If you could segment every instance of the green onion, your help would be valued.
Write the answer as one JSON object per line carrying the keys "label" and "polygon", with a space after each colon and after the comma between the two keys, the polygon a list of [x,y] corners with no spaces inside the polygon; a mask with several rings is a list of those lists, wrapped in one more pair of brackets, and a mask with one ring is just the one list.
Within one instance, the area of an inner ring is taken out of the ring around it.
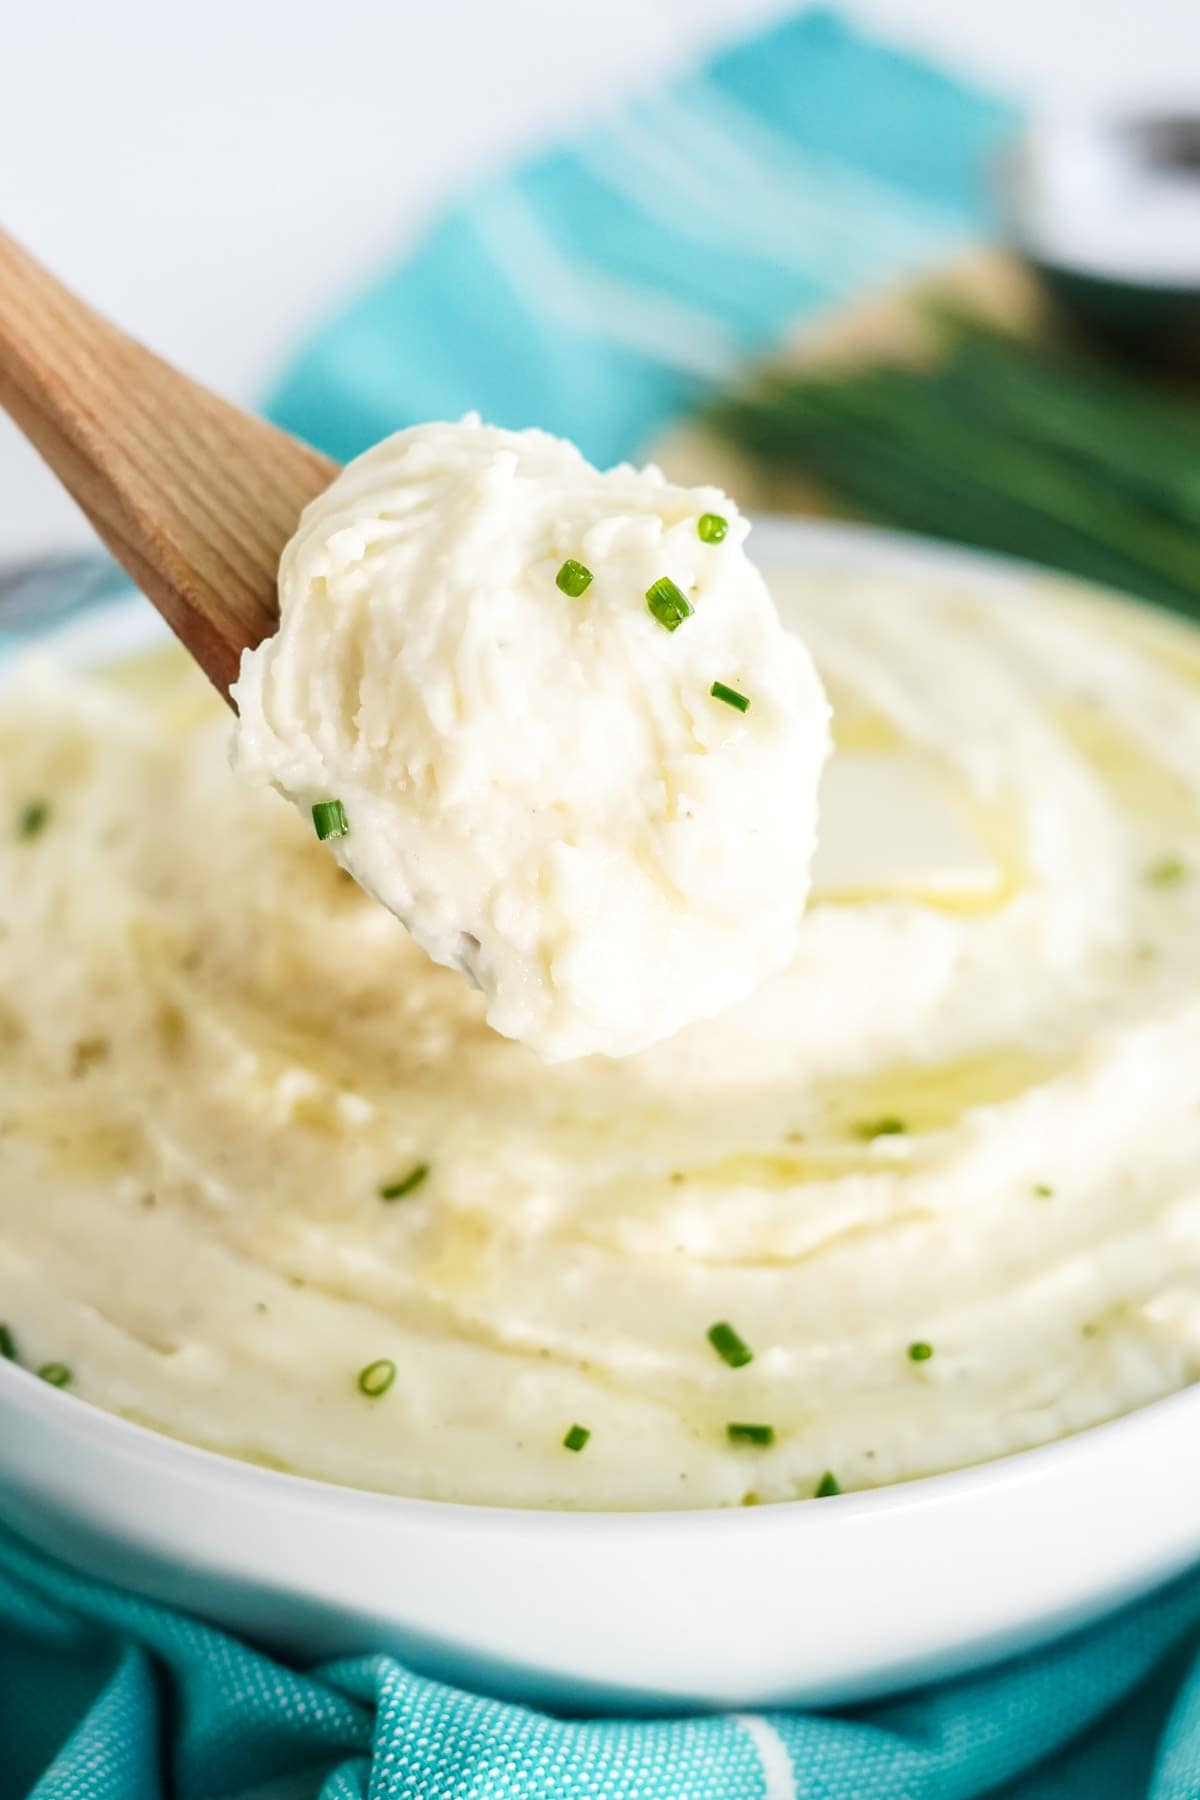
{"label": "green onion", "polygon": [[705,543],[714,544],[722,542],[728,533],[728,522],[723,516],[713,513],[705,513],[698,518],[697,529],[699,538]]}
{"label": "green onion", "polygon": [[565,594],[571,597],[580,597],[592,583],[593,576],[590,570],[577,560],[568,558],[562,564],[555,578],[557,587]]}
{"label": "green onion", "polygon": [[312,818],[317,837],[322,841],[347,836],[349,829],[348,820],[340,798],[315,803],[312,808]]}
{"label": "green onion", "polygon": [[358,1377],[358,1387],[363,1394],[371,1398],[381,1397],[389,1390],[396,1378],[398,1366],[391,1359],[378,1359],[363,1368]]}
{"label": "green onion", "polygon": [[574,1452],[581,1452],[589,1440],[591,1434],[589,1429],[577,1423],[570,1427],[563,1439],[563,1446],[568,1450]]}
{"label": "green onion", "polygon": [[707,1334],[709,1342],[726,1363],[733,1368],[740,1368],[750,1363],[753,1359],[753,1353],[730,1324],[726,1322],[719,1322],[711,1326]]}
{"label": "green onion", "polygon": [[933,1356],[933,1347],[928,1342],[916,1341],[909,1344],[907,1352],[909,1360],[915,1363],[927,1361]]}
{"label": "green onion", "polygon": [[47,1362],[39,1367],[37,1371],[38,1377],[54,1387],[64,1388],[72,1381],[72,1371],[68,1366],[60,1362]]}
{"label": "green onion", "polygon": [[714,681],[710,690],[711,696],[726,703],[740,712],[744,713],[748,710],[751,703],[749,698],[734,689],[719,681]]}
{"label": "green onion", "polygon": [[1053,1197],[1054,1191],[1053,1187],[1045,1183],[1040,1182],[1034,1184],[1032,1190],[1035,1197],[1042,1199],[1047,1199]]}
{"label": "green onion", "polygon": [[430,1173],[430,1165],[426,1163],[418,1163],[407,1174],[395,1181],[381,1186],[378,1190],[379,1197],[385,1201],[393,1201],[407,1196],[423,1183]]}
{"label": "green onion", "polygon": [[694,610],[678,586],[667,576],[656,580],[646,592],[646,598],[650,612],[665,629],[673,632]]}
{"label": "green onion", "polygon": [[862,1121],[854,1127],[855,1135],[866,1141],[871,1141],[879,1137],[905,1134],[907,1130],[906,1123],[898,1117],[885,1116],[875,1120]]}
{"label": "green onion", "polygon": [[826,1471],[819,1480],[815,1490],[815,1497],[819,1498],[837,1496],[843,1491],[836,1477],[831,1471]]}
{"label": "green onion", "polygon": [[727,1426],[727,1435],[731,1442],[746,1443],[758,1446],[769,1446],[775,1442],[775,1428],[769,1424],[731,1422]]}
{"label": "green onion", "polygon": [[1183,858],[1176,854],[1164,854],[1151,863],[1145,871],[1145,881],[1154,888],[1165,889],[1179,885],[1186,877],[1188,872],[1187,866]]}
{"label": "green onion", "polygon": [[11,1361],[17,1361],[17,1351],[14,1337],[8,1324],[0,1323],[0,1358]]}
{"label": "green onion", "polygon": [[30,841],[39,836],[45,827],[50,817],[50,807],[46,801],[36,800],[28,803],[21,811],[18,818],[16,835],[20,841]]}
{"label": "green onion", "polygon": [[1200,613],[1200,430],[1194,408],[1057,347],[1042,348],[944,308],[930,316],[940,356],[912,365],[768,375],[746,393],[719,402],[713,423],[775,479],[794,469],[850,513],[1047,562],[1082,576],[1157,600],[1195,617]]}

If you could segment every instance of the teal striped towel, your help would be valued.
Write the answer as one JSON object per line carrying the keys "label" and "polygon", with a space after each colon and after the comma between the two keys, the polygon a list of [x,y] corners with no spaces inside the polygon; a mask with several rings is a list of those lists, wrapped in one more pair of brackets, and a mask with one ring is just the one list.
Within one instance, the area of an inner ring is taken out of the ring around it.
{"label": "teal striped towel", "polygon": [[[325,1800],[974,1800],[1195,1800],[1200,1793],[1200,1582],[1193,1577],[1112,1621],[998,1670],[840,1714],[767,1713],[661,1720],[566,1719],[464,1693],[414,1674],[389,1658],[374,1655],[296,1671],[190,1619],[70,1574],[0,1533],[0,1800]],[[796,1631],[811,1629],[798,1594]]]}
{"label": "teal striped towel", "polygon": [[541,427],[573,438],[601,466],[642,453],[658,432],[800,321],[862,291],[934,263],[987,229],[986,166],[1015,119],[1011,107],[964,87],[933,66],[856,35],[831,11],[798,14],[518,169],[491,176],[435,219],[389,274],[347,306],[292,366],[269,407],[277,421],[343,460],[403,424],[476,410],[494,424]]}
{"label": "teal striped towel", "polygon": [[[828,12],[807,12],[717,57],[710,65],[512,173],[489,179],[434,222],[394,270],[322,331],[278,389],[274,416],[342,458],[403,423],[475,409],[497,421],[567,432],[601,463],[635,454],[669,422],[804,317],[940,257],[986,226],[983,170],[1011,112],[920,61],[859,37]],[[1198,1800],[1200,1793],[1200,1578],[1191,1577],[1097,1628],[995,1670],[852,1711],[644,1721],[564,1719],[458,1692],[378,1656],[296,1671],[189,1619],[68,1572],[0,1533],[0,1800],[580,1800]],[[796,1632],[814,1629],[797,1594]],[[869,1594],[845,1598],[869,1614]]]}

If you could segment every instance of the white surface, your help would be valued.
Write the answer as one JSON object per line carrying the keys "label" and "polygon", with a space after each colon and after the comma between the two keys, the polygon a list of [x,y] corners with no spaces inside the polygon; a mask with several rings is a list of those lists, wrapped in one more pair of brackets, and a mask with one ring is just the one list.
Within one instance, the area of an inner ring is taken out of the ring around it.
{"label": "white surface", "polygon": [[[965,1669],[1080,1622],[1188,1563],[1200,1550],[1200,1392],[1182,1393],[1072,1439],[964,1472],[838,1499],[681,1514],[585,1514],[520,1512],[371,1496],[241,1465],[128,1425],[0,1361],[0,1515],[59,1556],[303,1655],[390,1647],[419,1668],[547,1701],[744,1705],[845,1700],[880,1693],[941,1671]],[[974,584],[997,582],[996,560],[850,528],[763,526],[759,536],[767,559],[806,567],[969,571]],[[125,608],[115,635],[101,614],[76,629],[77,655],[132,648],[127,634],[163,632],[148,608]]]}
{"label": "white surface", "polygon": [[[666,68],[785,9],[775,0],[449,0],[434,6],[411,0],[209,0],[203,9],[148,0],[46,0],[6,8],[0,38],[6,81],[0,120],[0,218],[64,277],[125,326],[223,392],[251,400],[311,322],[396,248],[447,191],[488,160],[515,152],[599,109]],[[1200,67],[1200,7],[1186,0],[862,0],[848,0],[847,11],[917,47],[943,55],[984,80],[1048,103],[1181,93],[1181,73]],[[86,526],[6,422],[0,425],[0,557],[88,536]]]}

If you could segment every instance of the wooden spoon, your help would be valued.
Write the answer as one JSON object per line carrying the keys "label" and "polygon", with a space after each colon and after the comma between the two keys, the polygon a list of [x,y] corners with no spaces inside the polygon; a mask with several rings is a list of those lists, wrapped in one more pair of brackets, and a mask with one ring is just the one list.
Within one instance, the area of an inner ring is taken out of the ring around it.
{"label": "wooden spoon", "polygon": [[129,338],[68,291],[8,235],[0,231],[0,401],[87,515],[96,531],[227,699],[243,651],[274,632],[278,620],[277,573],[280,555],[308,501],[330,484],[338,465],[298,440],[222,400]]}

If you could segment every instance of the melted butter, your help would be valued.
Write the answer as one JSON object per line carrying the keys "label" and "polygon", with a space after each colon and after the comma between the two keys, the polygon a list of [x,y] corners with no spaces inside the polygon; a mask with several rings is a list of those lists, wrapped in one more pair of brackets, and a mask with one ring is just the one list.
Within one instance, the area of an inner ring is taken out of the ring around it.
{"label": "melted butter", "polygon": [[689,1167],[678,1172],[689,1185],[708,1188],[751,1187],[767,1191],[782,1190],[793,1186],[839,1179],[852,1174],[870,1174],[879,1168],[879,1160],[869,1154],[863,1140],[857,1136],[841,1145],[822,1145],[807,1152],[779,1153],[734,1152],[700,1166]]}
{"label": "melted butter", "polygon": [[818,846],[813,869],[813,903],[852,904],[900,900],[963,914],[989,913],[1008,903],[1021,883],[1021,869],[1017,856],[1019,820],[1015,802],[984,803],[959,780],[944,760],[911,746],[901,745],[884,750],[836,750],[826,768],[821,793]]}
{"label": "melted butter", "polygon": [[[680,1167],[665,1185],[687,1184],[716,1188],[747,1186],[768,1190],[875,1173],[883,1167],[912,1164],[912,1140],[925,1134],[950,1129],[976,1108],[1004,1105],[1062,1072],[1067,1060],[1012,1047],[1002,1048],[936,1065],[897,1065],[856,1081],[843,1081],[818,1098],[814,1122],[805,1130],[792,1133],[795,1146],[770,1152],[736,1151],[698,1165]],[[884,1121],[902,1124],[903,1131],[870,1133]]]}
{"label": "melted butter", "polygon": [[345,1136],[345,1122],[338,1105],[339,1094],[321,1087],[299,1093],[288,1103],[288,1124],[303,1128],[330,1139],[337,1140]]}
{"label": "melted butter", "polygon": [[101,685],[115,687],[152,714],[156,724],[172,737],[182,737],[207,720],[221,715],[223,708],[219,697],[189,658],[182,656],[176,644],[167,644],[158,648],[122,658],[100,668],[94,677]]}
{"label": "melted butter", "polygon": [[822,671],[832,710],[833,751],[822,788],[811,904],[848,906],[900,900],[941,912],[969,916],[994,912],[1009,904],[1028,878],[1020,806],[1015,797],[990,798],[986,803],[961,779],[952,760],[913,742],[890,716],[868,701],[852,684]]}
{"label": "melted butter", "polygon": [[116,1415],[131,1423],[182,1443],[207,1450],[215,1454],[233,1455],[239,1460],[262,1468],[288,1474],[304,1473],[295,1463],[286,1460],[255,1444],[231,1445],[223,1441],[177,1430],[170,1422],[140,1408],[126,1405],[112,1407]]}
{"label": "melted butter", "polygon": [[0,773],[9,768],[27,767],[29,771],[20,793],[13,796],[14,803],[22,801],[34,794],[38,797],[48,794],[57,796],[86,780],[92,765],[92,747],[81,731],[63,730],[47,740],[31,745],[23,728],[4,726],[0,731]]}
{"label": "melted butter", "polygon": [[847,692],[840,691],[836,685],[827,681],[827,694],[832,707],[831,735],[835,751],[856,752],[884,752],[900,748],[905,741],[898,729],[885,714],[863,707]]}
{"label": "melted butter", "polygon": [[[1007,1104],[1062,1071],[1064,1061],[1018,1047],[1006,1046],[933,1066],[896,1066],[856,1081],[843,1081],[824,1103],[825,1128],[857,1137],[872,1121],[901,1120],[905,1136],[943,1130],[958,1124],[974,1108]],[[876,1152],[898,1139],[881,1135],[873,1141]]]}
{"label": "melted butter", "polygon": [[1058,726],[1096,771],[1119,808],[1147,828],[1169,834],[1195,833],[1200,819],[1194,796],[1186,783],[1140,747],[1098,707],[1076,705],[1059,709]]}
{"label": "melted butter", "polygon": [[458,1297],[481,1293],[488,1285],[490,1253],[497,1237],[495,1221],[482,1213],[469,1210],[456,1210],[441,1215],[434,1243],[422,1269],[422,1279],[433,1291]]}
{"label": "melted butter", "polygon": [[95,1108],[74,1095],[69,1106],[61,1100],[24,1104],[10,1114],[10,1124],[40,1151],[48,1171],[73,1180],[102,1180],[124,1173],[136,1165],[143,1148],[142,1132],[136,1125],[111,1116],[107,1108]]}
{"label": "melted butter", "polygon": [[1128,645],[1169,673],[1200,687],[1200,640],[1194,623],[1173,616],[1148,601],[1133,602],[1049,578],[1038,585],[1052,603],[1066,607],[1085,620],[1089,630],[1102,623],[1106,634]]}

